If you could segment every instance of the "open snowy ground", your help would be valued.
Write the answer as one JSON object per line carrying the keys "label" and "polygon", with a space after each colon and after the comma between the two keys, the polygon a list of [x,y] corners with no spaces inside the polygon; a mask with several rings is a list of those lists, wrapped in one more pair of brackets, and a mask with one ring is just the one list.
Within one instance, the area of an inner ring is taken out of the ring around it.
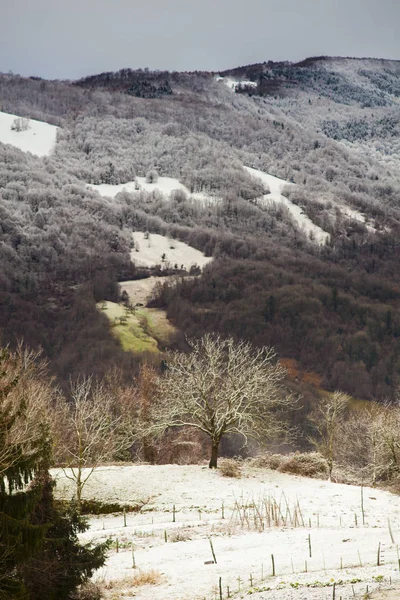
{"label": "open snowy ground", "polygon": [[[330,235],[317,225],[304,213],[302,209],[281,194],[283,188],[288,185],[293,185],[286,181],[256,169],[244,166],[248,173],[254,177],[259,179],[269,187],[270,193],[265,195],[258,199],[261,205],[268,206],[273,203],[282,205],[286,207],[297,225],[306,235],[311,240],[320,245],[323,245],[329,241]],[[119,193],[124,190],[131,193],[136,193],[141,190],[149,192],[157,190],[168,197],[174,190],[182,190],[187,196],[204,204],[210,202],[215,203],[219,201],[219,198],[210,196],[202,192],[192,193],[181,183],[176,179],[168,177],[159,177],[157,181],[153,183],[148,183],[144,177],[138,177],[136,181],[127,182],[123,184],[114,185],[108,184],[87,184],[93,189],[98,191],[100,195],[107,197],[114,197]]]}
{"label": "open snowy ground", "polygon": [[125,190],[130,193],[136,193],[142,190],[148,192],[158,191],[168,197],[173,191],[178,190],[183,191],[187,196],[204,203],[218,201],[218,198],[209,195],[205,193],[199,192],[191,193],[189,189],[185,186],[177,179],[170,177],[158,177],[157,181],[150,183],[147,182],[145,177],[137,177],[135,181],[131,181],[121,184],[112,185],[110,184],[87,184],[93,189],[98,191],[100,195],[107,197],[114,197],[119,193]]}
{"label": "open snowy ground", "polygon": [[40,157],[49,155],[55,146],[58,127],[47,123],[31,119],[29,120],[27,130],[23,131],[17,131],[12,129],[15,120],[21,118],[16,115],[5,113],[0,111],[0,142],[4,144],[9,144],[25,152],[30,152],[35,155]]}
{"label": "open snowy ground", "polygon": [[131,260],[138,266],[150,267],[158,265],[173,267],[176,265],[180,268],[190,269],[190,267],[196,265],[202,268],[214,259],[207,257],[200,251],[180,241],[157,234],[140,232],[133,232],[133,238],[135,246],[131,253]]}
{"label": "open snowy ground", "polygon": [[227,86],[227,87],[233,91],[237,91],[235,90],[240,86],[247,86],[256,88],[257,86],[257,82],[255,82],[248,80],[237,80],[230,77],[224,77],[218,76],[214,79],[218,82],[221,82]]}
{"label": "open snowy ground", "polygon": [[261,179],[262,182],[269,186],[270,193],[259,199],[266,207],[272,203],[280,204],[286,207],[292,216],[299,229],[304,231],[308,238],[314,241],[319,245],[323,245],[329,241],[330,235],[317,225],[313,223],[311,219],[304,213],[300,207],[293,203],[281,193],[283,188],[288,185],[292,185],[291,183],[256,169],[245,166],[244,168],[254,177]]}
{"label": "open snowy ground", "polygon": [[[202,465],[180,466],[175,465],[155,466],[110,466],[96,470],[86,487],[84,497],[110,502],[144,503],[140,513],[127,513],[125,527],[123,514],[90,517],[90,530],[81,536],[85,540],[101,540],[111,537],[114,543],[105,566],[97,572],[96,578],[108,588],[109,598],[153,600],[195,600],[219,598],[219,582],[221,577],[222,597],[236,598],[247,597],[250,593],[256,600],[323,600],[333,598],[333,586],[335,582],[336,599],[363,598],[368,586],[369,591],[392,587],[400,588],[400,578],[396,544],[400,538],[400,498],[389,493],[371,488],[363,488],[364,520],[361,502],[361,488],[305,478],[252,467],[244,464],[242,479],[230,479]],[[133,576],[155,570],[160,577],[157,585],[134,586]],[[57,494],[69,498],[73,492],[70,481],[58,470],[54,470],[57,480]],[[213,560],[210,538],[215,554],[216,564]],[[272,569],[272,554],[275,566],[275,576]],[[118,537],[119,551],[115,548]]]}

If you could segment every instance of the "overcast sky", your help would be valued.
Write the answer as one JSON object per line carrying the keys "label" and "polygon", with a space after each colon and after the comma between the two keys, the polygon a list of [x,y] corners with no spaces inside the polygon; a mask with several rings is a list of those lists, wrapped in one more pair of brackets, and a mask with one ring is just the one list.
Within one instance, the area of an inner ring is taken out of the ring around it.
{"label": "overcast sky", "polygon": [[24,75],[36,75],[48,78],[77,78],[85,75],[127,67],[176,70],[219,70],[246,64],[271,60],[300,60],[308,56],[323,55],[369,57],[400,59],[400,0],[76,0],[0,0],[0,72],[12,71]]}

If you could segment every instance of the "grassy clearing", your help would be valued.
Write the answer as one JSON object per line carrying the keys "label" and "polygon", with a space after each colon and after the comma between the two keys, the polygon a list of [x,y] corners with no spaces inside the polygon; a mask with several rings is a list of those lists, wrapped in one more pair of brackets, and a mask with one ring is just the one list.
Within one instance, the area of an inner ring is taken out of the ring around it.
{"label": "grassy clearing", "polygon": [[112,332],[119,340],[124,350],[132,352],[136,354],[149,353],[159,353],[159,344],[164,345],[168,343],[174,335],[176,330],[169,322],[164,311],[157,309],[140,308],[130,312],[122,305],[107,301],[98,303],[98,307],[107,317],[110,321],[112,326]]}

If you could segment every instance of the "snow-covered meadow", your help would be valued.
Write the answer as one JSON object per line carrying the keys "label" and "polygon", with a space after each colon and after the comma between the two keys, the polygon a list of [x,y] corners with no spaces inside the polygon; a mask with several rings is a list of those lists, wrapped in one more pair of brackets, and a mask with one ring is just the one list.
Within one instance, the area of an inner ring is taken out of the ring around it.
{"label": "snow-covered meadow", "polygon": [[320,245],[326,244],[330,240],[330,235],[316,224],[305,214],[301,208],[282,195],[282,191],[284,187],[293,185],[289,182],[259,170],[245,166],[248,173],[254,177],[259,179],[270,188],[270,193],[263,196],[259,200],[262,205],[268,206],[274,203],[283,205],[287,208],[298,228],[304,232],[309,239],[314,241]]}
{"label": "snow-covered meadow", "polygon": [[212,261],[212,257],[207,257],[200,251],[180,241],[157,234],[140,232],[133,232],[134,249],[131,252],[131,259],[137,266],[150,267],[159,265],[171,268],[175,265],[179,268],[183,268],[187,270],[196,265],[201,268]]}
{"label": "snow-covered meadow", "polygon": [[40,157],[49,155],[55,146],[58,127],[47,123],[31,119],[27,123],[27,129],[19,131],[13,128],[15,121],[22,118],[16,115],[5,113],[0,111],[0,142],[4,144],[9,144],[25,152],[29,152]]}
{"label": "snow-covered meadow", "polygon": [[[241,479],[223,477],[220,472],[208,469],[205,465],[111,466],[98,469],[88,481],[84,496],[107,502],[144,504],[140,513],[126,513],[126,527],[123,514],[90,517],[90,528],[81,538],[85,540],[102,540],[111,537],[113,542],[106,565],[96,573],[95,579],[109,589],[119,589],[119,597],[147,600],[188,600],[220,598],[219,585],[221,580],[222,598],[241,598],[250,594],[257,600],[324,600],[333,598],[333,583],[337,599],[362,598],[367,590],[400,585],[397,545],[400,537],[400,498],[384,491],[315,480],[254,467],[244,463]],[[58,496],[69,497],[73,494],[71,483],[60,470],[56,470]],[[133,576],[155,570],[159,580],[157,585],[133,586]]]}
{"label": "snow-covered meadow", "polygon": [[227,87],[233,91],[236,91],[237,88],[241,86],[252,87],[256,88],[258,83],[250,80],[238,80],[231,77],[224,77],[218,76],[214,79],[218,82],[221,82],[227,86]]}
{"label": "snow-covered meadow", "polygon": [[203,203],[219,201],[219,199],[202,192],[197,192],[191,193],[189,189],[176,178],[160,176],[152,182],[147,181],[145,177],[137,177],[136,180],[120,184],[88,184],[88,186],[97,191],[101,196],[115,198],[117,194],[125,190],[130,193],[137,193],[141,191],[152,192],[157,191],[167,197],[176,190],[184,192],[186,196]]}
{"label": "snow-covered meadow", "polygon": [[[304,232],[309,239],[322,246],[330,240],[330,234],[325,231],[313,222],[303,211],[300,207],[293,203],[282,194],[283,187],[294,185],[289,182],[262,171],[250,167],[244,166],[244,168],[252,177],[257,178],[270,189],[271,192],[257,199],[260,205],[266,207],[273,205],[273,204],[285,206],[292,217],[294,222],[299,229]],[[128,182],[114,185],[110,184],[87,184],[93,189],[97,191],[101,195],[107,197],[116,197],[116,195],[124,190],[130,193],[136,193],[142,190],[148,192],[157,191],[167,197],[176,190],[183,191],[186,196],[205,204],[209,202],[215,203],[221,200],[202,192],[191,193],[187,187],[182,184],[179,180],[171,177],[158,177],[155,181],[150,183],[143,177],[137,177],[135,181]]]}

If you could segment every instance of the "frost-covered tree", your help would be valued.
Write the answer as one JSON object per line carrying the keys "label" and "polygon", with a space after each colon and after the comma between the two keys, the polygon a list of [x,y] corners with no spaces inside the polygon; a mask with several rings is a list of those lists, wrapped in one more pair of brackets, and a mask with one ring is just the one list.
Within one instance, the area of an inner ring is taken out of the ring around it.
{"label": "frost-covered tree", "polygon": [[13,122],[11,126],[11,129],[17,132],[20,132],[25,131],[29,129],[29,121],[31,121],[27,118],[21,117],[17,117]]}
{"label": "frost-covered tree", "polygon": [[338,444],[340,444],[340,429],[344,422],[345,413],[349,403],[350,397],[340,391],[336,391],[332,394],[323,396],[318,405],[310,416],[310,420],[317,434],[310,437],[310,441],[325,459],[327,463],[329,480],[331,481],[332,477],[332,472],[338,451]]}
{"label": "frost-covered tree", "polygon": [[210,439],[211,447],[209,468],[216,468],[220,442],[226,434],[237,434],[243,438],[245,445],[250,436],[260,440],[277,436],[286,430],[285,424],[278,418],[278,409],[291,407],[292,399],[281,386],[287,370],[276,360],[276,354],[272,348],[254,349],[248,342],[235,342],[232,338],[224,339],[218,336],[206,335],[199,340],[190,340],[191,351],[187,354],[180,352],[170,353],[166,360],[165,373],[160,377],[158,389],[158,401],[150,407],[153,423],[147,427],[149,432],[160,433],[172,428],[193,428],[201,431]]}
{"label": "frost-covered tree", "polygon": [[95,383],[91,377],[79,380],[71,385],[71,399],[68,403],[62,396],[58,401],[53,420],[53,428],[55,435],[55,457],[56,463],[63,466],[65,476],[73,482],[75,489],[74,496],[78,507],[80,507],[83,489],[96,467],[102,463],[112,460],[122,451],[127,449],[132,443],[131,432],[123,427],[122,415],[116,411],[118,392],[116,388],[105,383]]}
{"label": "frost-covered tree", "polygon": [[154,169],[150,169],[146,174],[146,182],[152,184],[157,183],[158,179],[158,172]]}

